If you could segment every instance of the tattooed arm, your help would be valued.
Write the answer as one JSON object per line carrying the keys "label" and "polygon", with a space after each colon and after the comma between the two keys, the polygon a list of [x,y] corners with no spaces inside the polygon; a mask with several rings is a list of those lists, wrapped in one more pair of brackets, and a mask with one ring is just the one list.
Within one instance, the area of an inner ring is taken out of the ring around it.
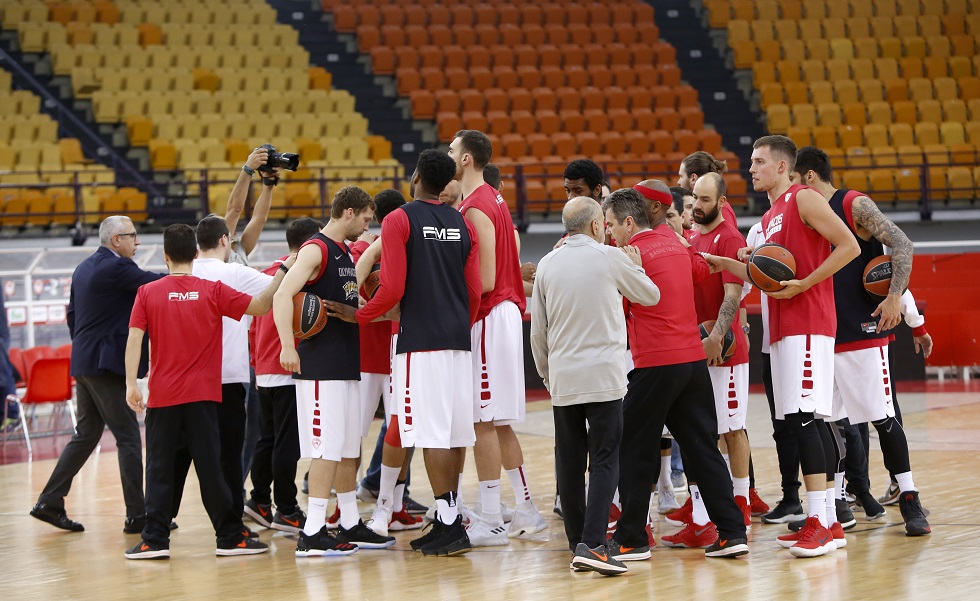
{"label": "tattooed arm", "polygon": [[892,277],[888,295],[872,315],[880,316],[878,328],[879,332],[891,329],[901,322],[901,297],[908,286],[912,267],[913,245],[905,233],[893,222],[881,213],[873,200],[865,196],[860,196],[852,202],[852,219],[859,230],[858,235],[866,233],[892,249]]}
{"label": "tattooed arm", "polygon": [[708,364],[714,366],[719,365],[724,362],[722,352],[724,335],[730,330],[735,316],[739,309],[739,303],[742,286],[735,283],[724,283],[725,297],[721,304],[714,328],[707,338],[702,341],[707,357]]}

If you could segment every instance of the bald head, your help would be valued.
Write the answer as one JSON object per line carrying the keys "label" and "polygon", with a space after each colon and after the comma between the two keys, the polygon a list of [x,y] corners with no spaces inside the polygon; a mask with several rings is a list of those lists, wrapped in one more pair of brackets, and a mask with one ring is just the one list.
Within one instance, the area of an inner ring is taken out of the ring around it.
{"label": "bald head", "polygon": [[[562,221],[568,235],[583,234],[600,241],[603,233],[602,222],[602,214],[600,206],[593,198],[582,196],[578,196],[568,201],[564,207],[562,214]],[[594,222],[598,222],[600,226],[597,230],[592,227]]]}
{"label": "bald head", "polygon": [[664,182],[660,180],[656,179],[648,179],[650,180],[645,180],[639,183],[640,186],[668,194],[671,194],[670,187]]}
{"label": "bald head", "polygon": [[727,191],[724,178],[718,173],[711,172],[703,175],[695,182],[694,189],[694,195],[698,197],[707,195],[716,201],[723,196],[725,196]]}
{"label": "bald head", "polygon": [[[650,217],[651,227],[655,227],[666,220],[667,209],[672,206],[672,202],[666,202],[652,201],[648,199],[646,201]],[[663,193],[672,198],[671,191],[669,185],[658,179],[649,179],[641,182],[637,185]]]}

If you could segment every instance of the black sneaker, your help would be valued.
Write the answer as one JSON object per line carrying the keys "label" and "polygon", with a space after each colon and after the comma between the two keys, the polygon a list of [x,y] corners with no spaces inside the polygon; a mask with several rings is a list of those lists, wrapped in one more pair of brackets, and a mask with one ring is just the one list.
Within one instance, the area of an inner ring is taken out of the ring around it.
{"label": "black sneaker", "polygon": [[855,505],[860,507],[865,511],[867,519],[871,521],[876,520],[886,515],[886,511],[883,506],[879,503],[870,492],[866,491],[855,495],[856,500]]}
{"label": "black sneaker", "polygon": [[429,530],[420,537],[410,542],[412,549],[417,551],[430,542],[441,536],[443,530],[446,526],[437,518],[430,522],[428,526]]}
{"label": "black sneaker", "polygon": [[250,498],[244,504],[244,513],[250,518],[258,524],[266,528],[272,528],[273,513],[271,504],[261,504]]}
{"label": "black sneaker", "polygon": [[246,538],[255,539],[259,539],[259,533],[252,531],[248,526],[243,526],[242,535]]}
{"label": "black sneaker", "polygon": [[608,548],[604,545],[600,545],[594,548],[590,548],[584,543],[578,543],[571,564],[572,569],[578,570],[582,569],[594,571],[607,576],[614,576],[623,574],[628,570],[627,566],[620,561],[614,558]]}
{"label": "black sneaker", "polygon": [[132,517],[127,517],[124,523],[123,533],[132,534],[141,533],[146,525],[146,518],[145,514],[140,516]]}
{"label": "black sneaker", "polygon": [[302,531],[299,532],[295,555],[299,557],[351,555],[358,551],[358,546],[340,542],[333,536],[324,527],[314,535],[308,536]]}
{"label": "black sneaker", "polygon": [[906,536],[923,536],[931,533],[931,529],[928,522],[924,511],[920,503],[918,491],[908,491],[900,493],[899,499],[900,511],[905,522]]}
{"label": "black sneaker", "polygon": [[306,516],[303,511],[297,508],[292,514],[284,514],[278,511],[275,514],[272,523],[272,528],[277,530],[294,533],[301,532],[305,526]]}
{"label": "black sneaker", "polygon": [[267,544],[260,541],[255,538],[251,538],[247,536],[243,536],[242,540],[238,544],[233,547],[227,548],[220,547],[216,549],[215,554],[217,556],[254,555],[268,552],[269,548]]}
{"label": "black sneaker", "polygon": [[158,547],[141,540],[140,543],[125,552],[124,556],[128,559],[136,560],[155,559],[170,559],[170,553],[169,548]]}
{"label": "black sneaker", "polygon": [[370,549],[382,549],[390,547],[395,544],[395,538],[390,536],[380,536],[366,526],[362,520],[359,520],[357,524],[350,529],[346,529],[341,526],[337,535],[337,539],[342,542],[353,544],[361,548]]}
{"label": "black sneaker", "polygon": [[555,501],[553,507],[553,511],[559,518],[563,519],[563,512],[561,504],[560,496],[556,494]]}
{"label": "black sneaker", "polygon": [[796,520],[788,523],[788,529],[794,532],[798,532],[804,528],[806,524],[806,518],[801,520]]}
{"label": "black sneaker", "polygon": [[423,546],[419,549],[423,555],[436,556],[450,556],[468,553],[472,548],[465,528],[462,522],[462,517],[460,514],[453,523],[449,525],[444,524],[441,530],[441,535],[436,539]]}
{"label": "black sneaker", "polygon": [[48,523],[58,528],[73,532],[80,532],[85,530],[83,525],[68,518],[64,509],[52,507],[43,503],[37,503],[30,512],[30,515],[40,520]]}
{"label": "black sneaker", "polygon": [[849,530],[855,527],[857,522],[846,500],[842,499],[836,499],[835,504],[836,512],[838,520],[843,530]]}
{"label": "black sneaker", "polygon": [[403,500],[403,509],[412,515],[421,515],[426,513],[429,509],[429,507],[417,502],[410,497],[405,496]]}
{"label": "black sneaker", "polygon": [[801,501],[797,499],[788,500],[784,498],[779,501],[774,509],[761,517],[761,522],[769,524],[777,524],[791,522],[797,520],[805,520],[806,515],[803,512]]}
{"label": "black sneaker", "polygon": [[726,539],[719,537],[714,543],[705,550],[705,557],[719,557],[732,558],[747,554],[749,551],[746,538]]}
{"label": "black sneaker", "polygon": [[617,560],[622,562],[631,561],[640,561],[650,559],[651,555],[651,550],[649,545],[645,545],[638,547],[627,547],[620,544],[613,538],[609,538],[605,546],[609,551],[612,557]]}

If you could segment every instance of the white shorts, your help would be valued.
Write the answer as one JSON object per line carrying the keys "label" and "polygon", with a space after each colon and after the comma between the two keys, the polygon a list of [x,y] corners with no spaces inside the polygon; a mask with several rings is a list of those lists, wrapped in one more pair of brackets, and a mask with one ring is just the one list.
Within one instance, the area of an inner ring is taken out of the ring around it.
{"label": "white shorts", "polygon": [[445,449],[469,447],[475,443],[475,436],[472,408],[472,360],[469,351],[441,350],[442,351],[416,352],[395,355],[393,371],[394,399],[399,422],[402,447],[439,448]]}
{"label": "white shorts", "polygon": [[813,412],[817,418],[825,419],[832,416],[834,369],[834,339],[828,336],[814,335],[800,335],[785,337],[771,345],[771,359],[776,419],[784,419],[786,415],[801,412]]}
{"label": "white shorts", "polygon": [[390,375],[360,372],[361,379],[358,386],[360,400],[361,432],[362,437],[366,437],[377,410],[379,400],[382,398],[386,417],[390,414]]}
{"label": "white shorts", "polygon": [[711,378],[714,395],[719,434],[746,429],[748,398],[748,362],[738,365],[726,367],[722,366],[709,366],[708,370]]}
{"label": "white shorts", "polygon": [[361,419],[360,398],[357,380],[335,380],[321,381],[296,379],[295,383],[296,389],[298,429],[300,444],[301,457],[339,461],[343,458],[359,458],[361,443],[360,425]]}
{"label": "white shorts", "polygon": [[497,425],[509,425],[525,421],[525,398],[523,329],[522,320],[518,307],[513,302],[504,301],[492,309],[486,317],[474,324],[471,330],[473,391],[472,392],[474,422],[493,422]]}
{"label": "white shorts", "polygon": [[847,417],[853,425],[877,421],[895,416],[895,410],[892,401],[891,380],[887,346],[836,353],[834,357],[834,421]]}

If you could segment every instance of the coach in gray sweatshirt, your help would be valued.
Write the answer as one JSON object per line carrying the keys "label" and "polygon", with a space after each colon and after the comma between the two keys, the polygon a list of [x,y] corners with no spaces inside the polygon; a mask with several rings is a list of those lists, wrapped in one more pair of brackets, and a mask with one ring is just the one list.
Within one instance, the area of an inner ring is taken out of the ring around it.
{"label": "coach in gray sweatshirt", "polygon": [[[563,507],[565,530],[573,556],[572,567],[612,574],[626,572],[625,565],[608,555],[604,546],[608,512],[618,480],[619,447],[623,424],[621,400],[627,391],[625,357],[627,342],[623,297],[642,305],[655,305],[659,300],[659,290],[642,269],[639,251],[634,247],[617,248],[604,245],[604,225],[600,206],[592,198],[576,197],[565,205],[562,217],[568,236],[564,244],[543,258],[538,265],[531,301],[531,347],[536,366],[552,398],[556,435],[556,466],[558,487]],[[586,504],[584,474],[588,464],[590,474],[588,500]]]}

